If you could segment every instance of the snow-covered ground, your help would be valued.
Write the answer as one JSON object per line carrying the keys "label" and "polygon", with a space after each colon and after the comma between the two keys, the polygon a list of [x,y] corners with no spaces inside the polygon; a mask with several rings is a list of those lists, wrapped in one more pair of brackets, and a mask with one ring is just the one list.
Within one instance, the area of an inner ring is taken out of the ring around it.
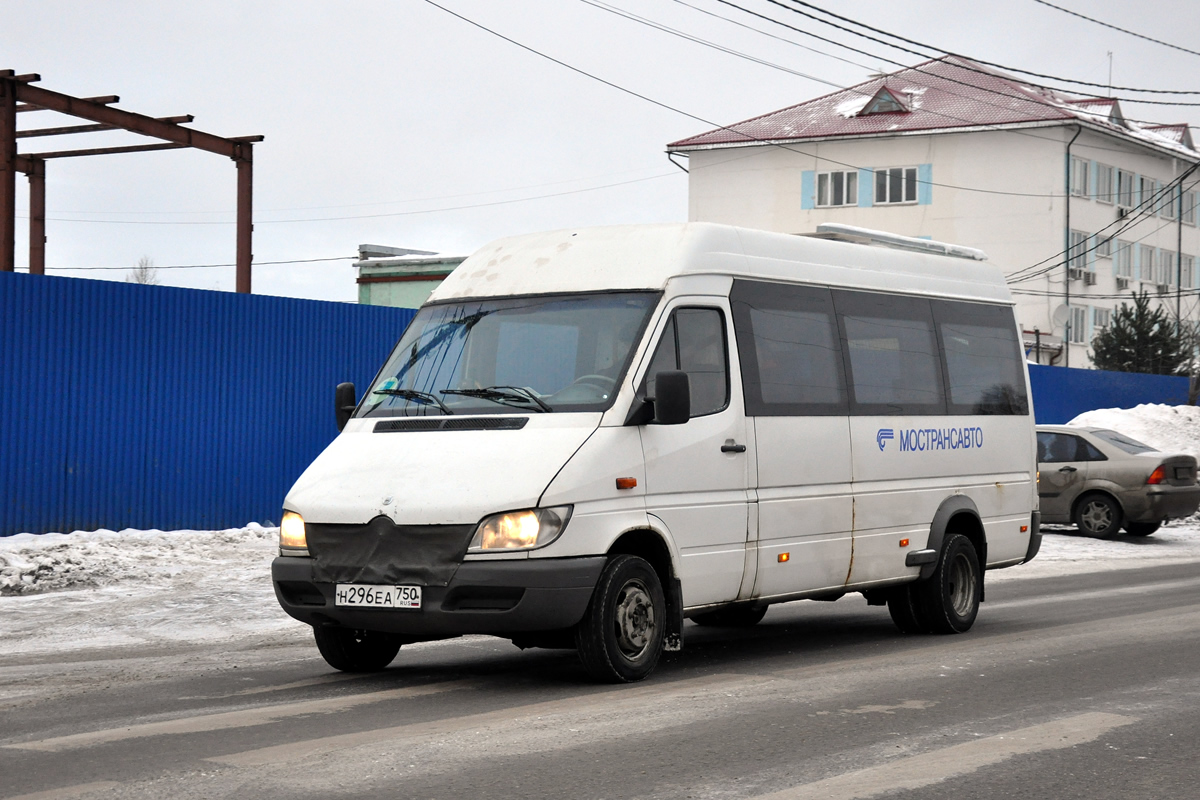
{"label": "snow-covered ground", "polygon": [[[286,616],[275,602],[268,567],[277,550],[277,529],[254,526],[221,531],[106,531],[19,535],[0,539],[0,654],[59,652],[85,648],[225,641],[250,637],[305,640],[309,629]],[[1047,529],[1040,555],[1029,564],[989,573],[988,580],[1012,581],[1058,575],[1200,561],[1200,520],[1194,518],[1169,524],[1150,537],[1101,541],[1079,536],[1068,528]],[[1141,405],[1137,409],[1092,411],[1072,423],[1114,428],[1161,449],[1200,453],[1200,409]]]}

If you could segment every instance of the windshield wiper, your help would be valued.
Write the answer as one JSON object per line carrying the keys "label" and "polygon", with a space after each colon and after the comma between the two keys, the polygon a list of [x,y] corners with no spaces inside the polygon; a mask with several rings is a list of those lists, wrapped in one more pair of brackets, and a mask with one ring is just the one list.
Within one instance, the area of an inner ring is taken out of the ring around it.
{"label": "windshield wiper", "polygon": [[533,404],[542,412],[552,412],[553,408],[542,400],[534,393],[525,387],[507,386],[494,386],[478,389],[451,389],[441,390],[441,394],[457,395],[480,398],[507,405],[511,405],[516,402],[526,406]]}
{"label": "windshield wiper", "polygon": [[374,390],[373,393],[400,397],[416,403],[420,405],[435,405],[445,414],[450,415],[454,413],[434,394],[417,390],[409,389],[405,389],[387,388]]}

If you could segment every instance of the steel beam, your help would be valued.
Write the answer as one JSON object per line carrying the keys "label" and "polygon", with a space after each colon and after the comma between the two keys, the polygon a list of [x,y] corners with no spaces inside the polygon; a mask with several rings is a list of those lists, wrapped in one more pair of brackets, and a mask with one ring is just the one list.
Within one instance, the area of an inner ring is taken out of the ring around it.
{"label": "steel beam", "polygon": [[[89,125],[67,126],[52,128],[21,130],[17,131],[17,138],[26,138],[52,136],[113,130],[120,130],[119,126],[108,124],[95,124]],[[195,120],[192,115],[179,115],[175,116],[156,118],[160,121],[172,123],[189,123]]]}
{"label": "steel beam", "polygon": [[235,159],[237,167],[236,287],[238,293],[251,293],[252,265],[252,225],[253,143],[248,141],[239,143],[239,157]]}
{"label": "steel beam", "polygon": [[29,259],[29,274],[45,275],[45,245],[46,241],[45,224],[45,162],[40,159],[27,159],[31,164],[31,169],[27,174],[29,182],[30,196]]}
{"label": "steel beam", "polygon": [[27,154],[28,158],[45,159],[66,158],[73,157],[154,151],[186,148],[189,145],[174,143],[162,143],[160,144],[153,144],[61,151],[36,152]]}
{"label": "steel beam", "polygon": [[[100,96],[85,98],[81,98],[85,101],[98,103],[104,105],[114,104],[120,101],[119,96],[113,95]],[[28,104],[19,104],[16,109],[17,113],[47,110],[40,106]]]}
{"label": "steel beam", "polygon": [[16,110],[17,101],[16,90],[21,84],[11,77],[10,71],[6,77],[0,77],[0,271],[15,272],[16,175],[17,171]]}
{"label": "steel beam", "polygon": [[17,99],[26,103],[98,123],[114,125],[130,131],[185,146],[192,147],[232,158],[236,156],[236,144],[227,139],[203,132],[160,121],[154,118],[66,95],[23,83],[9,83],[16,88]]}

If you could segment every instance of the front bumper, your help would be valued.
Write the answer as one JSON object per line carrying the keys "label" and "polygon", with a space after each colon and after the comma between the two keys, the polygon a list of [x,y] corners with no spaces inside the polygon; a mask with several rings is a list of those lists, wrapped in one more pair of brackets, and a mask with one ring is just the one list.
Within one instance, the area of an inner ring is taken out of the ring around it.
{"label": "front bumper", "polygon": [[503,561],[469,561],[461,563],[446,586],[422,586],[422,609],[370,609],[334,606],[335,583],[317,581],[313,575],[313,558],[282,556],[272,562],[272,578],[277,599],[288,615],[313,626],[330,625],[400,634],[415,641],[467,634],[488,634],[505,636],[517,633],[558,630],[571,627],[581,620],[606,560],[604,556],[558,559],[530,559]]}

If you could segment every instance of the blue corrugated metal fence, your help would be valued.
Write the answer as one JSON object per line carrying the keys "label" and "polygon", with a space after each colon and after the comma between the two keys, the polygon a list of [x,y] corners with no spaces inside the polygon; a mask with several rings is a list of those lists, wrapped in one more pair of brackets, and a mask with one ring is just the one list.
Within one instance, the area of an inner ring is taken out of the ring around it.
{"label": "blue corrugated metal fence", "polygon": [[1087,411],[1104,408],[1129,408],[1146,403],[1159,403],[1173,405],[1187,404],[1189,379],[1185,377],[1127,373],[1036,365],[1030,365],[1029,369],[1036,421],[1040,424],[1062,424]]}
{"label": "blue corrugated metal fence", "polygon": [[303,469],[336,435],[332,390],[340,381],[368,382],[413,315],[411,310],[0,272],[0,534],[106,528],[211,529],[278,520],[283,495]]}

